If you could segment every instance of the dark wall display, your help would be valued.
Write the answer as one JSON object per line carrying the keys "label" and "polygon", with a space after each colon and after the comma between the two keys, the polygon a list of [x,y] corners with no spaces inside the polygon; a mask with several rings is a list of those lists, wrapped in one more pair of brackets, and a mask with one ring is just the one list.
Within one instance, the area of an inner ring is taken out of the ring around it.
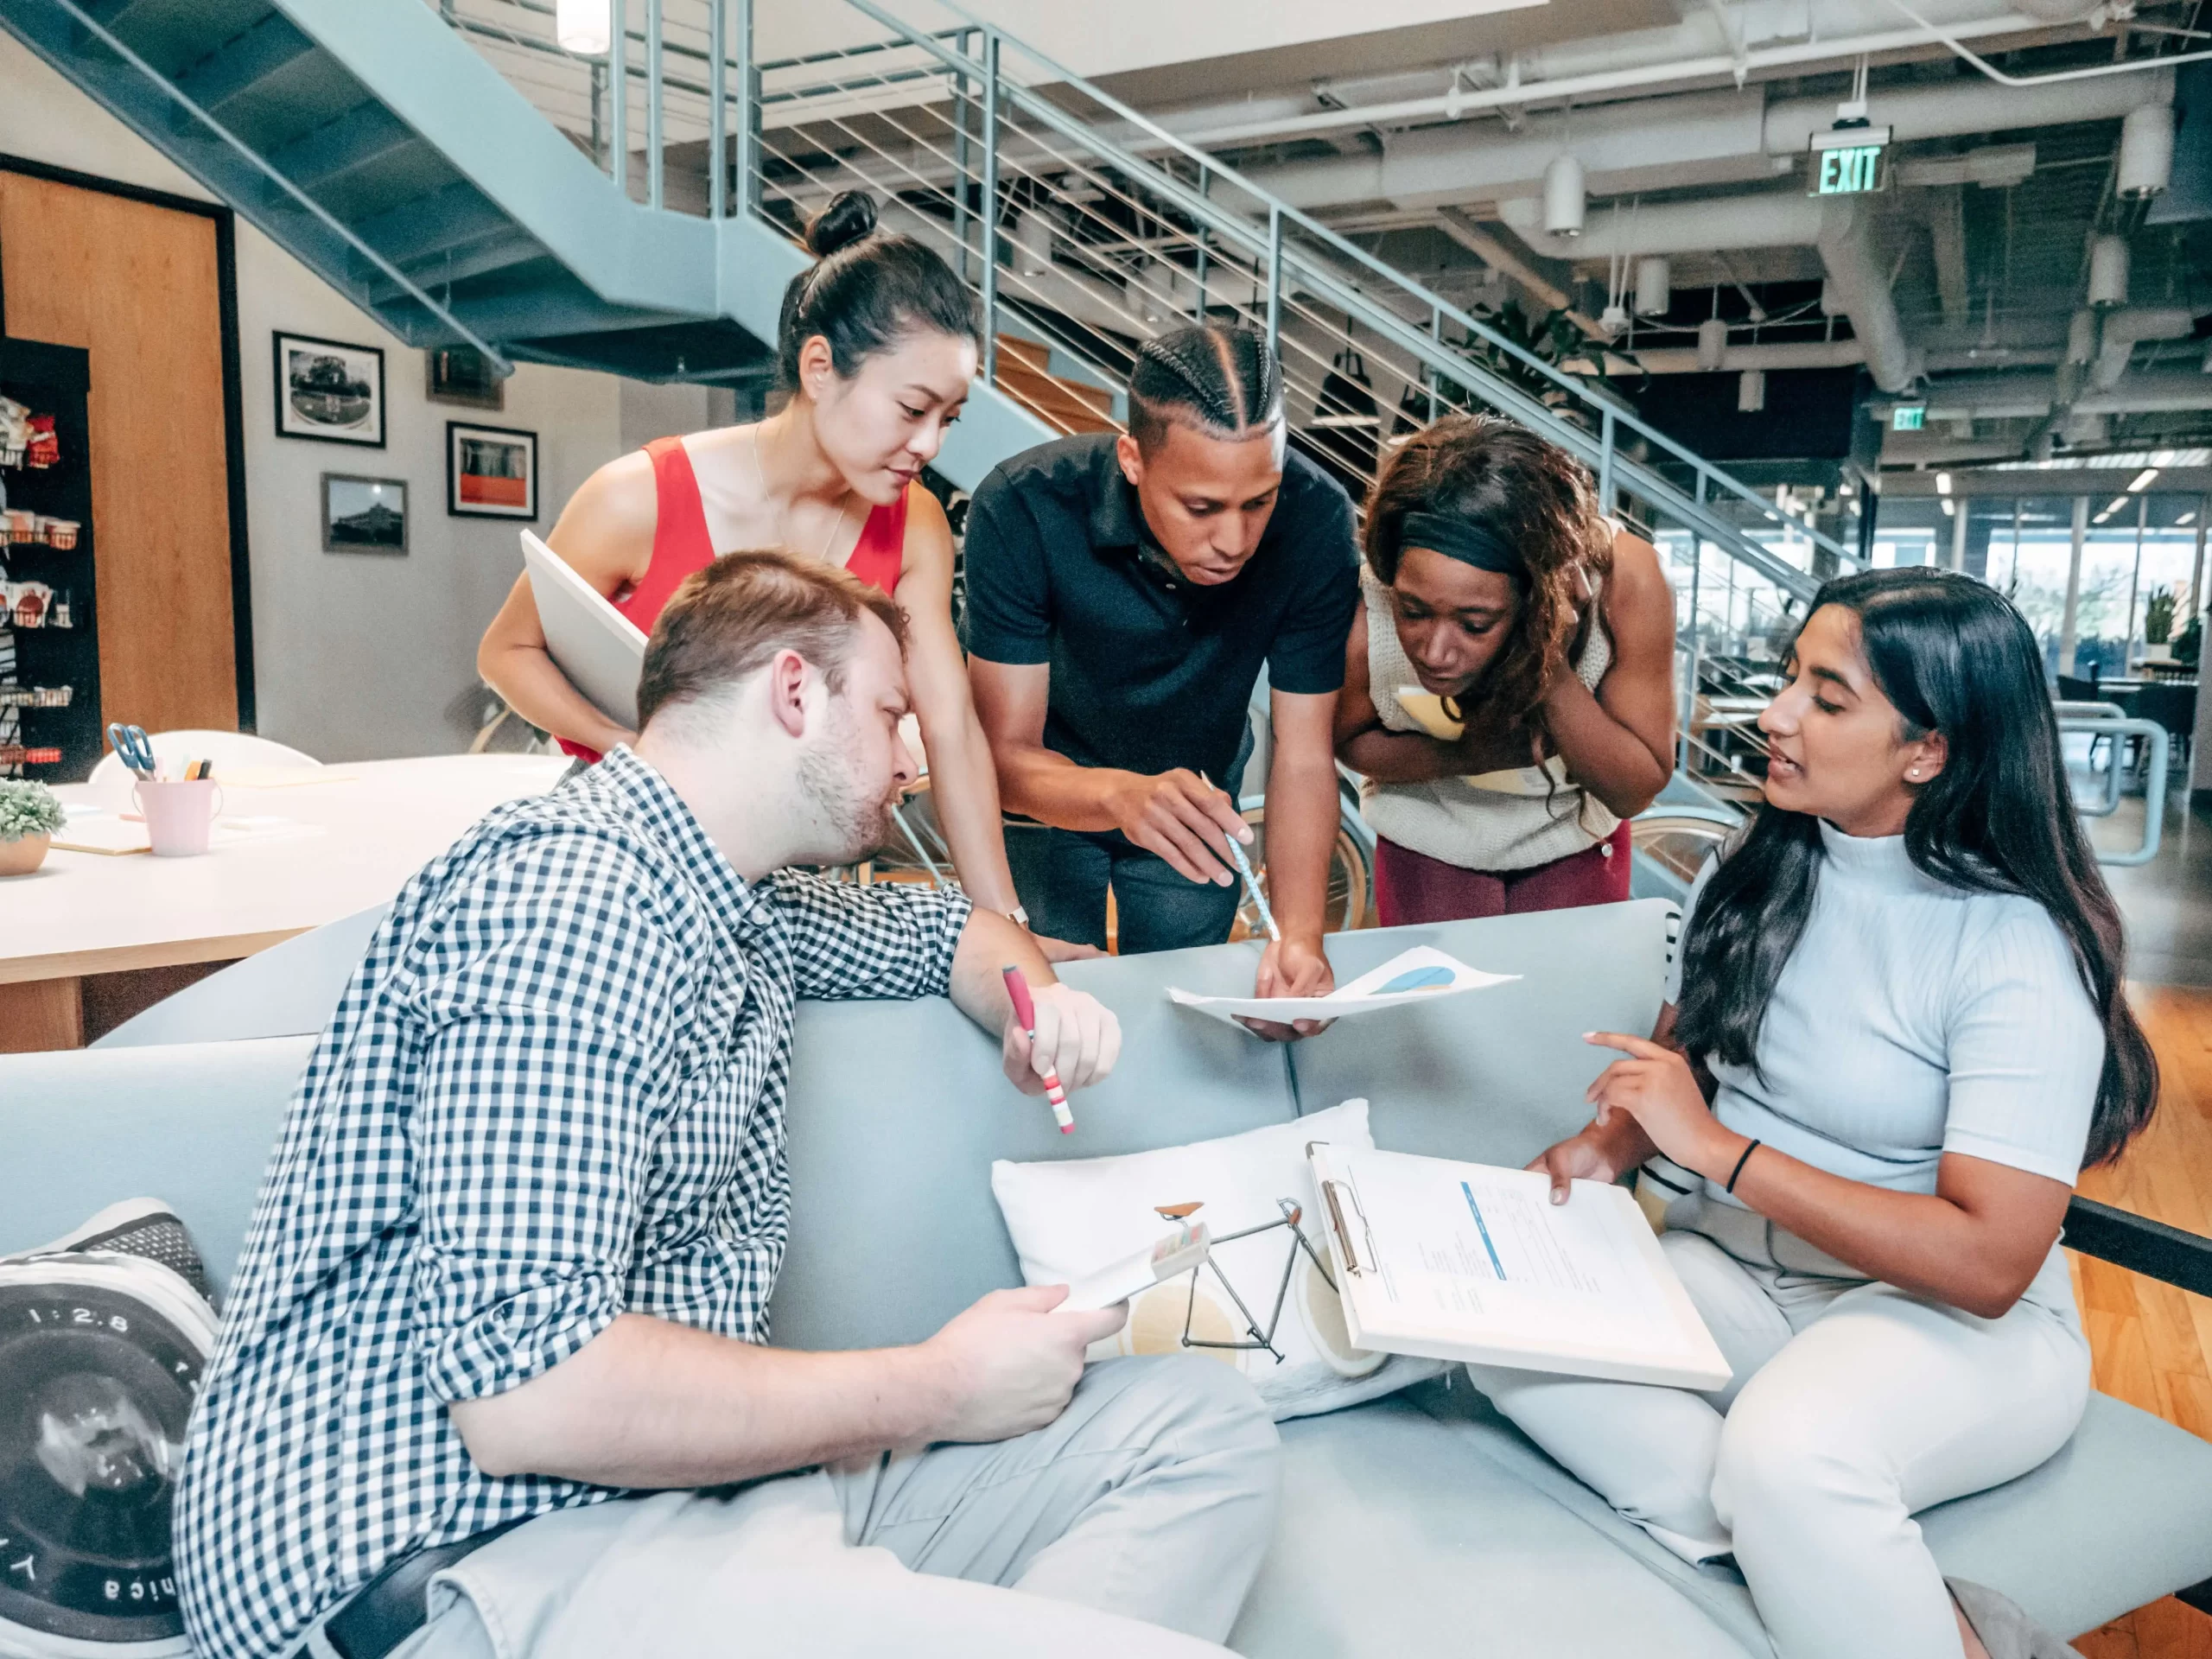
{"label": "dark wall display", "polygon": [[90,354],[79,349],[0,338],[0,776],[28,776],[57,783],[86,779],[102,752],[92,505],[87,413]]}

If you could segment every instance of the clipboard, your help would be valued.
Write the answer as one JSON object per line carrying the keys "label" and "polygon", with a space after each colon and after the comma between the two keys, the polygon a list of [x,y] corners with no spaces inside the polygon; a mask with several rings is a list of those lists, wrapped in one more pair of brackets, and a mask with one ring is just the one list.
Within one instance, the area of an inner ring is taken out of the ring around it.
{"label": "clipboard", "polygon": [[1307,1147],[1351,1343],[1364,1349],[1600,1379],[1710,1390],[1726,1385],[1732,1374],[1630,1192],[1606,1183],[1576,1180],[1567,1205],[1549,1203],[1549,1177],[1537,1173],[1313,1142]]}
{"label": "clipboard", "polygon": [[522,553],[550,654],[578,691],[611,721],[629,732],[638,728],[636,694],[648,637],[531,531],[520,532]]}

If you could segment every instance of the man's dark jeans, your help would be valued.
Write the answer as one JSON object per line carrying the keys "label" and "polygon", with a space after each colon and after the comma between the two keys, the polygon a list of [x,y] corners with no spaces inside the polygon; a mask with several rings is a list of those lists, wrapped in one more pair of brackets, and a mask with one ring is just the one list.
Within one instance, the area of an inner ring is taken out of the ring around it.
{"label": "man's dark jeans", "polygon": [[1116,899],[1117,950],[1124,955],[1224,943],[1229,938],[1240,899],[1242,887],[1193,883],[1157,855],[1132,844],[1119,831],[1079,832],[1009,822],[1004,837],[1014,885],[1035,933],[1103,948],[1106,945],[1107,894],[1110,885]]}

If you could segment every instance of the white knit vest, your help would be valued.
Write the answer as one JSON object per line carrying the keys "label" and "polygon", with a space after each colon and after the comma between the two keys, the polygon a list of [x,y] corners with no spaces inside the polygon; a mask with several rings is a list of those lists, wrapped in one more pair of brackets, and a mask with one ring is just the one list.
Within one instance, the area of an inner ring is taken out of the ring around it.
{"label": "white knit vest", "polygon": [[[1472,786],[1464,777],[1391,785],[1362,780],[1362,811],[1376,833],[1396,844],[1464,868],[1485,871],[1526,870],[1582,851],[1611,836],[1621,820],[1565,773],[1555,756],[1550,766],[1554,785],[1548,792],[1518,793]],[[1420,682],[1398,640],[1391,592],[1363,569],[1362,582],[1367,618],[1370,694],[1383,728],[1395,732],[1420,733],[1423,727],[1401,707],[1396,693],[1402,688],[1418,692]],[[1593,590],[1592,626],[1574,672],[1593,695],[1612,661],[1612,646]]]}

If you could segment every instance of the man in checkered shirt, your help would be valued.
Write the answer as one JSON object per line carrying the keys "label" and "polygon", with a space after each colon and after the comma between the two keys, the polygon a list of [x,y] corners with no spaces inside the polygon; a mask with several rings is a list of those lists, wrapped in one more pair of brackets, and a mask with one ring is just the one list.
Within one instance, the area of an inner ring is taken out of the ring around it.
{"label": "man in checkered shirt", "polygon": [[[843,573],[769,553],[726,556],[678,590],[652,636],[639,689],[640,737],[575,782],[495,810],[402,890],[305,1072],[257,1209],[219,1348],[194,1419],[175,1519],[188,1628],[207,1659],[718,1653],[1199,1652],[1226,1634],[1267,1544],[1274,1500],[1274,1431],[1246,1382],[1227,1368],[1185,1356],[1083,1367],[1085,1345],[1117,1328],[1125,1311],[1057,1312],[1060,1287],[994,1292],[914,1348],[810,1354],[765,1347],[765,1310],[787,1236],[784,1112],[795,999],[944,995],[1001,1040],[1007,1075],[1033,1094],[1049,1069],[1077,1088],[1111,1069],[1120,1033],[1095,1000],[1058,985],[1026,932],[951,893],[840,885],[786,867],[849,861],[882,842],[889,805],[916,770],[896,728],[906,708],[900,612]],[[1014,962],[1035,986],[1035,1045],[1012,1019],[999,969]]]}

